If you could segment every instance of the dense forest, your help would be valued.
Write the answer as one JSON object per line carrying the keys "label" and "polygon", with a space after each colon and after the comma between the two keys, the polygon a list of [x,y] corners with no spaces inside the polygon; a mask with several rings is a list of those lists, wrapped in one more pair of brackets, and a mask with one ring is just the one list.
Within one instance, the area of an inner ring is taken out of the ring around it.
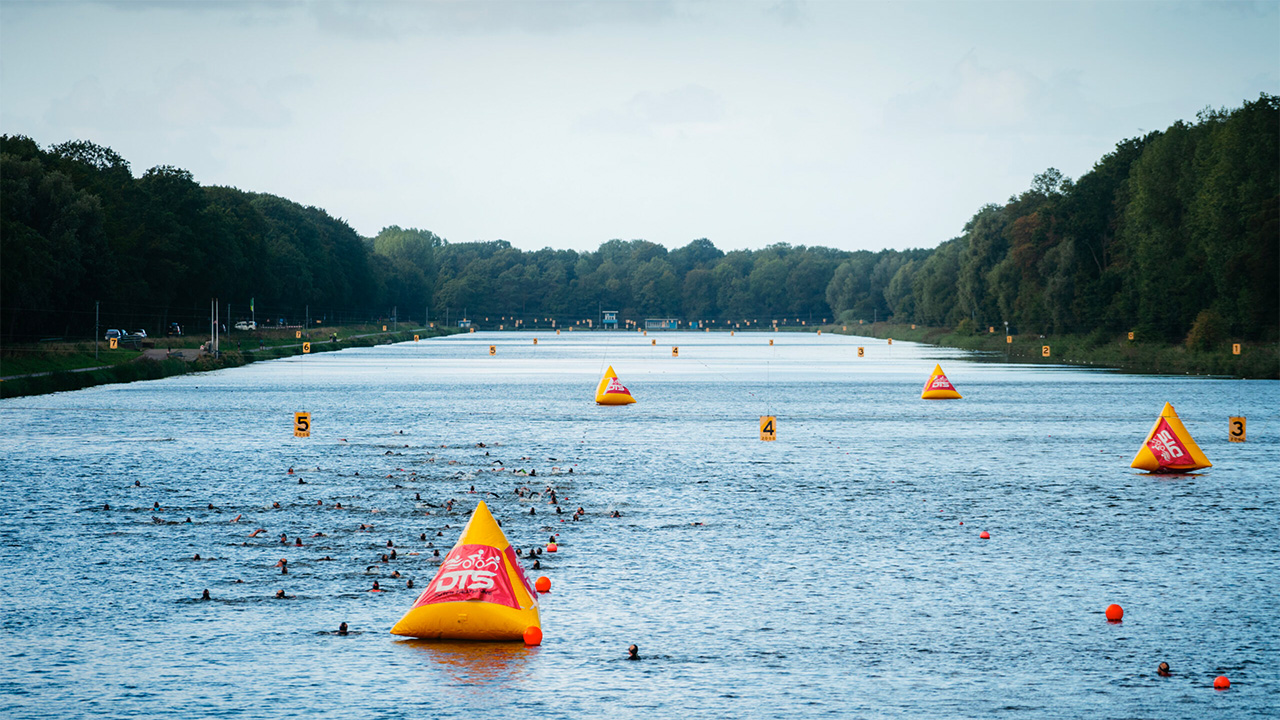
{"label": "dense forest", "polygon": [[25,136],[0,137],[0,332],[7,341],[90,336],[100,301],[103,326],[143,327],[155,333],[173,320],[206,324],[211,297],[232,305],[230,321],[248,316],[252,298],[258,320],[300,322],[304,315],[342,322],[384,317],[450,319],[557,318],[561,323],[597,317],[600,307],[619,310],[624,318],[671,317],[687,320],[897,321],[971,329],[1009,324],[1020,332],[1089,334],[1138,330],[1144,337],[1208,345],[1227,338],[1275,340],[1280,329],[1280,98],[1265,94],[1235,110],[1204,110],[1195,121],[1122,142],[1074,182],[1052,168],[1035,177],[1027,192],[979,209],[959,235],[931,249],[852,252],[783,242],[758,250],[723,252],[704,238],[674,250],[643,240],[610,240],[592,252],[547,249],[523,252],[504,241],[454,243],[425,230],[391,227],[365,239],[340,218],[272,195],[199,185],[187,170],[160,165],[135,178],[127,161],[110,149],[80,140],[44,148]]}

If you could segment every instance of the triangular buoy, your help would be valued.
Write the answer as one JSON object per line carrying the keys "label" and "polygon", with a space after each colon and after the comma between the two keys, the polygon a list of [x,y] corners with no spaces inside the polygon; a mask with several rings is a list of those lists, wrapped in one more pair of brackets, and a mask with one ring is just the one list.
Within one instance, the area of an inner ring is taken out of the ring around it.
{"label": "triangular buoy", "polygon": [[432,581],[413,606],[391,629],[392,634],[414,637],[477,640],[522,640],[530,627],[541,629],[536,590],[525,574],[511,546],[485,504],[481,500],[455,545],[446,556]]}
{"label": "triangular buoy", "polygon": [[962,397],[947,378],[938,363],[925,385],[921,395],[921,399],[961,399]]}
{"label": "triangular buoy", "polygon": [[623,405],[637,402],[627,388],[620,384],[612,366],[609,366],[598,384],[595,399],[598,404],[605,405]]}
{"label": "triangular buoy", "polygon": [[1166,402],[1159,417],[1132,462],[1131,467],[1152,472],[1186,472],[1213,466],[1212,465],[1181,422],[1172,405]]}

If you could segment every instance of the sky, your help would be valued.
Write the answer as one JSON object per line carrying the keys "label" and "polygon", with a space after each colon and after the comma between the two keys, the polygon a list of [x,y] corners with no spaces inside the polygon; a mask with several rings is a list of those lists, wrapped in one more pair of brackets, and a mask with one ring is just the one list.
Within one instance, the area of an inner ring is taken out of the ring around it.
{"label": "sky", "polygon": [[110,147],[129,161],[136,176],[159,164],[187,168],[200,183],[270,193],[324,209],[369,237],[390,224],[430,230],[451,242],[506,240],[516,247],[589,250],[610,239],[645,239],[673,248],[707,237],[723,250],[761,248],[777,242],[855,249],[932,247],[959,234],[978,208],[1023,192],[1049,166],[1076,179],[1120,142],[1194,117],[1205,107],[1237,107],[1263,92],[1280,95],[1280,2],[635,2],[93,2],[0,0],[0,133],[27,135],[45,147],[78,138]]}

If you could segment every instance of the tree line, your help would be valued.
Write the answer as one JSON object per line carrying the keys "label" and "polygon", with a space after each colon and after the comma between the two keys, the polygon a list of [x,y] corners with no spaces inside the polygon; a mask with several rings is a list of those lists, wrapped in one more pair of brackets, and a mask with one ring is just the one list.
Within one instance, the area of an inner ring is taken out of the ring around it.
{"label": "tree line", "polygon": [[598,309],[619,310],[624,318],[666,317],[727,322],[779,319],[846,322],[878,319],[981,330],[1008,322],[1021,333],[1111,333],[1130,330],[1168,341],[1216,342],[1225,336],[1273,341],[1280,322],[1280,100],[1265,94],[1232,110],[1206,110],[1196,120],[1122,142],[1074,182],[1052,168],[1035,177],[1027,192],[978,210],[959,235],[931,249],[850,251],[782,242],[757,250],[724,252],[704,238],[673,250],[645,240],[609,240],[593,251],[519,250],[505,241],[449,242],[429,231],[391,226],[366,239],[338,217],[273,195],[199,184],[187,170],[160,165],[135,178],[127,161],[110,149],[80,140],[44,148],[25,136],[0,136],[0,332],[9,340],[91,333],[94,301],[110,309],[117,325],[134,320],[160,330],[169,318],[207,318],[210,297],[234,302],[234,316],[246,315],[252,297],[259,318],[387,318],[396,307],[401,318],[517,317],[598,318]]}

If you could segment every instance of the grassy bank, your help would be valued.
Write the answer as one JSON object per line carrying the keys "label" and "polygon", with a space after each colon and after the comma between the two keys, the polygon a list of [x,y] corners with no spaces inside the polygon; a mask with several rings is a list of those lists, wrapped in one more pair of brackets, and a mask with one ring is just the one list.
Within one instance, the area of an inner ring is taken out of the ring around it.
{"label": "grassy bank", "polygon": [[[48,356],[42,363],[37,355],[24,358],[28,372],[46,372],[50,374],[12,379],[0,383],[0,398],[15,397],[81,389],[98,385],[158,379],[175,375],[236,367],[257,361],[276,359],[302,354],[301,341],[290,332],[287,338],[264,338],[252,348],[227,350],[230,343],[224,342],[221,356],[205,355],[191,362],[175,359],[149,359],[132,350],[100,351],[98,365],[113,363],[108,367],[76,373],[85,355],[85,350],[74,348],[64,352],[46,351]],[[423,338],[456,333],[456,329],[410,329],[398,332],[380,332],[358,337],[350,337],[353,328],[326,329],[322,332],[312,333],[317,337],[311,346],[312,353],[411,341],[416,334]],[[336,342],[327,341],[328,331],[349,336]],[[189,347],[198,347],[200,342],[181,338],[177,342],[193,342]],[[93,359],[92,344],[88,343],[87,357]],[[6,360],[5,373],[15,366]],[[174,349],[184,347],[175,342]]]}
{"label": "grassy bank", "polygon": [[[1012,343],[1007,343],[1001,327],[994,333],[964,333],[948,328],[925,327],[881,322],[873,325],[824,325],[824,331],[885,339],[890,338],[993,353],[993,359],[1006,358],[1010,361],[1024,363],[1065,364],[1108,367],[1136,373],[1218,375],[1247,378],[1280,379],[1280,344],[1242,343],[1241,355],[1233,355],[1229,341],[1220,351],[1208,352],[1187,350],[1186,346],[1138,339],[1130,342],[1125,334],[1058,335],[1041,337],[1037,335],[1014,335]],[[1042,348],[1050,345],[1050,358],[1042,357]]]}

